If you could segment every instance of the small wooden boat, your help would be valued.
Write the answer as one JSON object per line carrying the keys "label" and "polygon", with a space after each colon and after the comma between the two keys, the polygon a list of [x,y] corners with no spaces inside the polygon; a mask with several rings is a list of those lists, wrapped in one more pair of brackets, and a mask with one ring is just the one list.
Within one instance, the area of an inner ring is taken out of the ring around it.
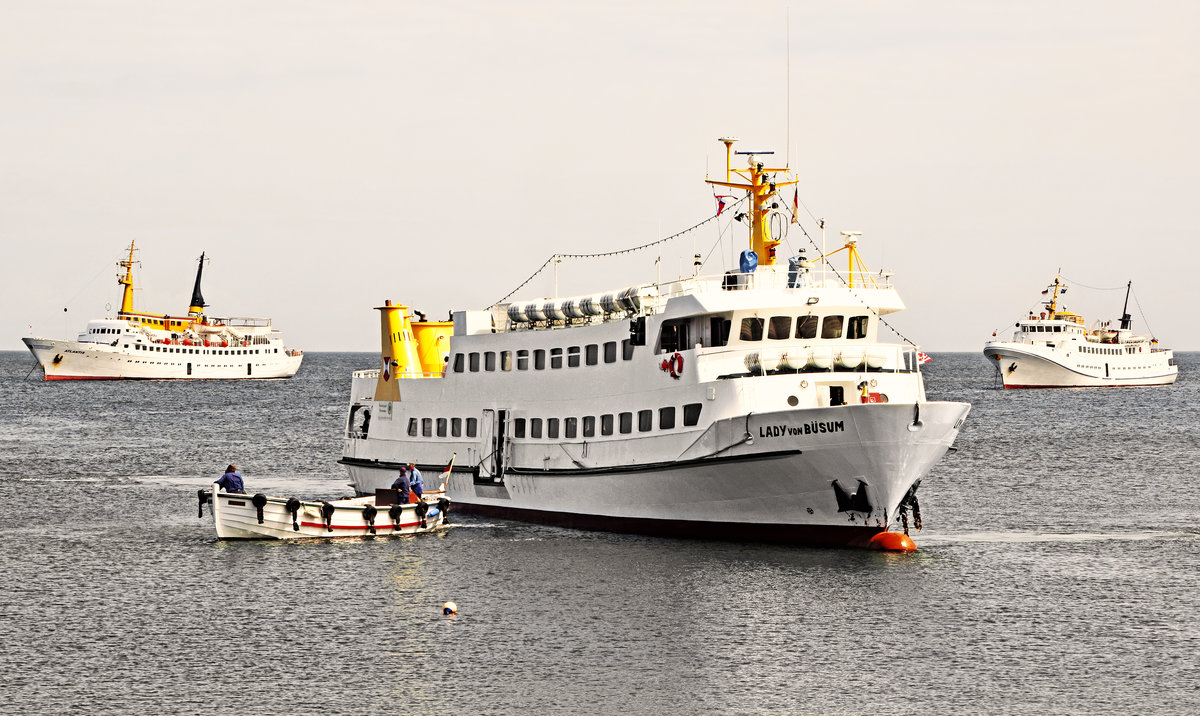
{"label": "small wooden boat", "polygon": [[212,488],[198,490],[199,516],[203,517],[203,504],[210,503],[218,539],[288,539],[379,536],[422,533],[445,527],[450,503],[444,492],[428,492],[415,502],[397,504],[397,490],[378,489],[376,495],[324,501],[303,501],[295,498],[223,492],[215,483]]}

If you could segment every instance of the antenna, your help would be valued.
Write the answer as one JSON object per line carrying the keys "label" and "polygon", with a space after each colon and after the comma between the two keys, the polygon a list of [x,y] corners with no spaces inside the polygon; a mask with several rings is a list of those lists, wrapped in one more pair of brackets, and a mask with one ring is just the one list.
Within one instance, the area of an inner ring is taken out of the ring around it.
{"label": "antenna", "polygon": [[790,6],[786,8],[785,22],[786,26],[786,57],[787,61],[786,74],[786,100],[787,104],[786,109],[786,139],[785,156],[786,166],[790,168],[790,128],[791,130],[790,115],[791,106],[790,97],[791,84],[790,81]]}

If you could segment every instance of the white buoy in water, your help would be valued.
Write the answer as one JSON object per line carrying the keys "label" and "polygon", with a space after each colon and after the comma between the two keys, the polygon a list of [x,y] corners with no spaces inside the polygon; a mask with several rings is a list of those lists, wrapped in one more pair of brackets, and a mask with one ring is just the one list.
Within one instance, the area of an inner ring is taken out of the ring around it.
{"label": "white buoy in water", "polygon": [[456,603],[452,601],[448,601],[443,604],[443,615],[452,615],[457,613],[458,609]]}

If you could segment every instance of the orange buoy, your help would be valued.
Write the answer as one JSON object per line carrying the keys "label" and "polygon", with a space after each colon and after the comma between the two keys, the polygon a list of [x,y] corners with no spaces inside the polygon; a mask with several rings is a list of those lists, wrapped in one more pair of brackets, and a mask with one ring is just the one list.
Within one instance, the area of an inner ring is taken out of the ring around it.
{"label": "orange buoy", "polygon": [[917,547],[911,538],[906,534],[895,532],[884,531],[876,534],[871,538],[868,544],[868,548],[888,551],[911,552],[916,551]]}

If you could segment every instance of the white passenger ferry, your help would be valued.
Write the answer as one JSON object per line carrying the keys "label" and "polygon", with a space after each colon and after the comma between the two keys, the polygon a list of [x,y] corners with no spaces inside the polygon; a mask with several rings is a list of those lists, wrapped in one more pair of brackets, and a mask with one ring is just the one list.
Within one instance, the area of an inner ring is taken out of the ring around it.
{"label": "white passenger ferry", "polygon": [[1157,347],[1157,340],[1133,333],[1128,304],[1131,281],[1127,286],[1125,304],[1118,327],[1113,329],[1108,321],[1098,322],[1088,328],[1082,316],[1059,308],[1059,298],[1068,288],[1059,275],[1043,292],[1050,298],[1042,303],[1046,309],[1030,315],[1017,323],[1011,340],[992,341],[985,344],[984,355],[993,362],[1006,388],[1043,388],[1168,385],[1175,382],[1178,370],[1172,350]]}
{"label": "white passenger ferry", "polygon": [[200,287],[205,258],[201,254],[188,315],[170,315],[135,311],[133,307],[135,248],[131,241],[128,259],[117,262],[124,272],[116,277],[123,289],[121,306],[115,317],[91,320],[75,340],[26,337],[23,341],[42,367],[45,380],[131,379],[238,379],[287,378],[297,373],[303,358],[302,352],[285,348],[281,333],[273,329],[268,318],[219,318],[208,316]]}
{"label": "white passenger ferry", "polygon": [[381,368],[354,373],[342,460],[360,495],[390,485],[399,466],[413,462],[430,471],[459,456],[445,489],[459,511],[594,529],[726,539],[860,546],[888,544],[889,528],[917,508],[916,487],[951,445],[969,410],[967,403],[927,402],[916,346],[884,340],[883,316],[905,308],[887,275],[863,269],[853,234],[847,234],[848,273],[837,272],[827,261],[775,260],[780,241],[770,231],[779,187],[795,183],[750,152],[746,169],[731,169],[732,139],[726,139],[726,179],[709,183],[749,193],[750,250],[743,252],[743,271],[628,286],[599,294],[520,301],[453,313],[449,322],[414,321],[404,305],[381,305]]}

